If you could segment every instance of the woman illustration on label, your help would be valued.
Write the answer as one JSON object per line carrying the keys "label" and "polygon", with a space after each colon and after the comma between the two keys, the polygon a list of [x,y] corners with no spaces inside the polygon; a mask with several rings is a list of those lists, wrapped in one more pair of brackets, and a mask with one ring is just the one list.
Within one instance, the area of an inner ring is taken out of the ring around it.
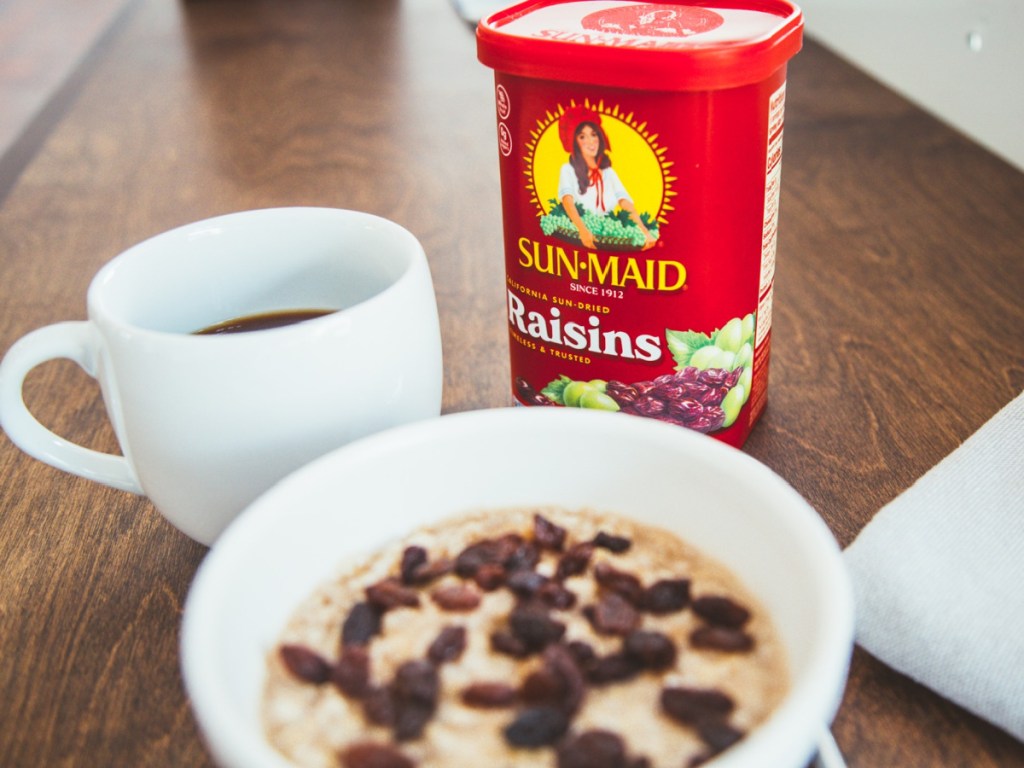
{"label": "woman illustration on label", "polygon": [[570,153],[569,161],[562,166],[559,180],[558,197],[566,214],[576,227],[583,245],[589,249],[596,249],[594,232],[586,225],[577,208],[577,202],[586,210],[598,215],[610,214],[618,207],[626,211],[630,219],[644,235],[643,250],[654,247],[656,240],[640,218],[632,200],[611,164],[607,153],[611,148],[601,124],[600,115],[579,105],[567,110],[559,119],[559,136],[564,149]]}

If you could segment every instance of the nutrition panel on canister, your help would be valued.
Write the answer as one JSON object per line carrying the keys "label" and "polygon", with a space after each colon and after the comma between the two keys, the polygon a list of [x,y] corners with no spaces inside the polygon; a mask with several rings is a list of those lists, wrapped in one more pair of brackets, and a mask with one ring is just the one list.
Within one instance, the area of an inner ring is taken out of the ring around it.
{"label": "nutrition panel on canister", "polygon": [[764,410],[767,389],[787,61],[802,47],[803,18],[799,8],[784,0],[721,0],[707,4],[636,3],[613,0],[530,0],[484,18],[477,30],[478,58],[494,70],[504,227],[507,309],[513,394],[520,404],[599,408],[663,420],[706,433],[738,447]]}

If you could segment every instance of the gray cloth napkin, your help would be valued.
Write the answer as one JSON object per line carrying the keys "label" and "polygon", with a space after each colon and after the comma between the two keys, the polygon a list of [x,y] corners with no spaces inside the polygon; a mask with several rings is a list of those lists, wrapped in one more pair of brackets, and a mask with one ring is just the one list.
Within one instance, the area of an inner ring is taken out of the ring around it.
{"label": "gray cloth napkin", "polygon": [[1024,394],[1020,394],[959,447],[876,515],[844,553],[853,581],[857,603],[857,641],[869,654],[1024,741]]}

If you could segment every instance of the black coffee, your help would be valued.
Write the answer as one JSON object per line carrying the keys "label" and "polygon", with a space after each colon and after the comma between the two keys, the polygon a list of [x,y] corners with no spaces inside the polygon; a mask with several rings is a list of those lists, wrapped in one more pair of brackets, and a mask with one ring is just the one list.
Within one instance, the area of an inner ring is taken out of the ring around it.
{"label": "black coffee", "polygon": [[286,310],[248,315],[224,321],[199,330],[194,332],[195,335],[207,335],[241,333],[277,328],[294,324],[331,314],[335,310],[311,309],[302,309],[298,310]]}

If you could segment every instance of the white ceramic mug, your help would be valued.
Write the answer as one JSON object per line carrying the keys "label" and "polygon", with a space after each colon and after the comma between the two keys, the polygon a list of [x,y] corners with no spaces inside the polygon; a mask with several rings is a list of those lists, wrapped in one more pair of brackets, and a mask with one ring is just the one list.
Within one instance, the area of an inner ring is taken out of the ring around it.
{"label": "white ceramic mug", "polygon": [[[435,298],[425,253],[415,237],[395,223],[364,213],[326,208],[279,208],[231,214],[176,228],[128,249],[101,269],[88,290],[88,320],[59,323],[33,331],[14,344],[0,365],[0,423],[12,441],[27,453],[58,468],[130,492],[145,494],[171,523],[197,541],[209,545],[240,510],[285,475],[331,449],[380,429],[439,415],[442,383],[441,343]],[[124,456],[101,453],[72,443],[43,427],[26,408],[21,392],[28,371],[56,357],[75,361],[98,382]],[[195,335],[198,330],[232,318],[293,309],[330,309],[333,313],[281,328],[223,335]]]}

